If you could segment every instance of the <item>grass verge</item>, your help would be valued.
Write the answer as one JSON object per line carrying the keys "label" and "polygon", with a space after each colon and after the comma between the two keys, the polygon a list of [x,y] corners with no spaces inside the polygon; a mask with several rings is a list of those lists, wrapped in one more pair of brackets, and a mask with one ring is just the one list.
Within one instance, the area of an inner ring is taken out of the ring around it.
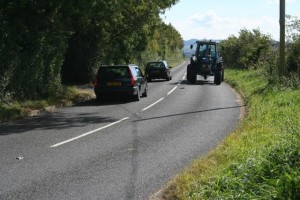
{"label": "grass verge", "polygon": [[48,107],[55,106],[59,107],[73,104],[75,102],[80,102],[80,101],[91,97],[92,95],[91,93],[73,86],[64,86],[61,92],[54,97],[46,99],[38,100],[33,100],[21,102],[12,102],[8,104],[0,104],[0,121],[1,123],[10,121],[25,117],[31,115],[32,112],[36,110],[47,110]]}
{"label": "grass verge", "polygon": [[169,183],[163,193],[162,198],[171,200],[200,199],[300,199],[300,125],[299,121],[300,111],[300,90],[280,87],[279,85],[270,85],[261,71],[247,71],[226,69],[226,81],[231,85],[243,93],[247,107],[247,116],[238,126],[235,131],[231,134],[217,147],[204,157],[194,162],[185,170],[171,181]]}

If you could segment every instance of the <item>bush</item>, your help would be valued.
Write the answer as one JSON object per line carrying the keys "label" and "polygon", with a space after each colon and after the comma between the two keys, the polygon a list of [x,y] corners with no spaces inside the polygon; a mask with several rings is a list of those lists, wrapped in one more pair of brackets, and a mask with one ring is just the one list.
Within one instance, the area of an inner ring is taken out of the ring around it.
{"label": "bush", "polygon": [[253,31],[249,31],[243,28],[239,33],[239,37],[231,36],[227,39],[221,42],[221,45],[225,48],[222,52],[223,59],[227,67],[242,68],[256,68],[262,64],[259,63],[264,61],[263,58],[265,54],[271,50],[271,41],[270,36],[262,34],[259,29],[254,29]]}
{"label": "bush", "polygon": [[299,74],[298,75],[300,79],[300,38],[294,42],[289,46],[288,45],[287,52],[287,71],[289,75],[295,74]]}

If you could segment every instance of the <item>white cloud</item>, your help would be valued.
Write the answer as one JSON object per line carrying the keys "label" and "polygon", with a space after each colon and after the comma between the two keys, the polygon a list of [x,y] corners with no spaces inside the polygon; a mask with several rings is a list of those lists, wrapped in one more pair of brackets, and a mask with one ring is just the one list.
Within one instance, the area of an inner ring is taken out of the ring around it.
{"label": "white cloud", "polygon": [[195,38],[200,39],[204,38],[209,39],[225,39],[231,35],[238,35],[239,31],[244,28],[250,30],[258,28],[265,34],[269,34],[276,39],[279,31],[279,26],[278,19],[274,19],[267,16],[260,17],[255,19],[243,18],[232,18],[219,16],[214,10],[210,10],[205,13],[201,14],[195,14],[186,20],[182,21],[173,23],[173,25],[181,34],[184,39],[188,39]]}

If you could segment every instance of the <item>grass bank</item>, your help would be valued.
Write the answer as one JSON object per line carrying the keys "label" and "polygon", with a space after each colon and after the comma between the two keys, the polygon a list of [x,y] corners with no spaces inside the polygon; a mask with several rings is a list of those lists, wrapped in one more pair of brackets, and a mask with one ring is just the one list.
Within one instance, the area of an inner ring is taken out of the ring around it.
{"label": "grass bank", "polygon": [[[14,120],[28,116],[35,115],[41,111],[48,111],[51,107],[55,106],[59,106],[59,107],[73,104],[75,102],[79,102],[88,98],[92,96],[93,95],[85,90],[78,89],[77,87],[73,86],[63,86],[63,89],[55,96],[51,98],[39,100],[35,100],[20,102],[12,102],[4,104],[0,104],[0,123],[6,122]],[[37,111],[39,112],[34,112]]]}
{"label": "grass bank", "polygon": [[261,71],[247,71],[226,69],[226,81],[235,88],[242,92],[247,106],[247,116],[238,126],[234,132],[229,136],[217,147],[206,156],[194,162],[185,170],[171,181],[167,186],[163,193],[163,199],[175,200],[196,199],[300,199],[300,90],[281,86],[276,84],[272,85],[268,84],[267,79]]}

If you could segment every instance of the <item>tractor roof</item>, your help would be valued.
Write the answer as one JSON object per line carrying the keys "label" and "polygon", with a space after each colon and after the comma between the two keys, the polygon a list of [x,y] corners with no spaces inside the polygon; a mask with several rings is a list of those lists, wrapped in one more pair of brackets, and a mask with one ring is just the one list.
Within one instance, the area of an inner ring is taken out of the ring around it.
{"label": "tractor roof", "polygon": [[219,43],[214,41],[208,40],[210,41],[204,40],[200,40],[202,41],[197,41],[195,42],[201,45],[207,45],[205,44],[211,45],[215,45]]}

